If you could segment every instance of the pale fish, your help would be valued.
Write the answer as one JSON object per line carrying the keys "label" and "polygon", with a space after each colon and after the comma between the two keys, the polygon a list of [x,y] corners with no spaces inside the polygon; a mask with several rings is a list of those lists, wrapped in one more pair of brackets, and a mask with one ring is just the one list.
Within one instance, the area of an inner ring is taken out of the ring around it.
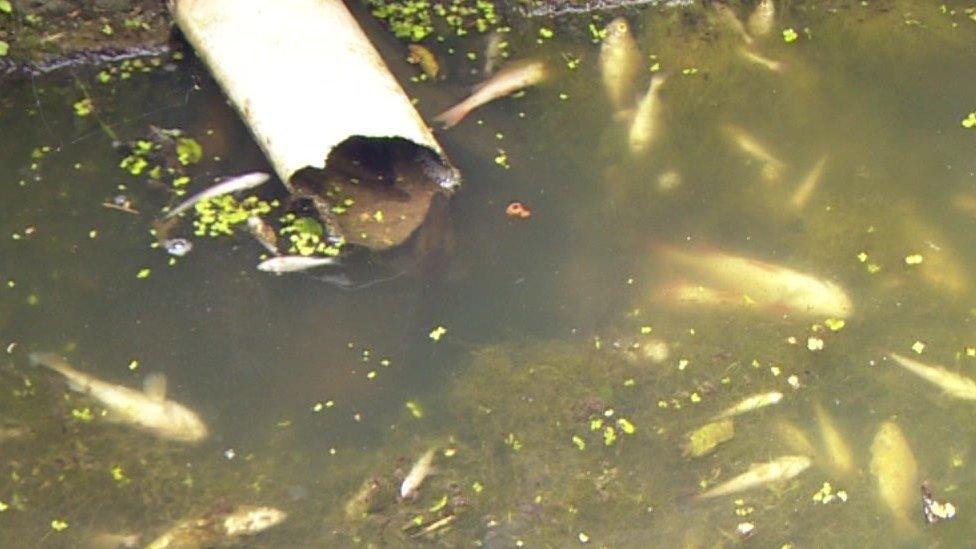
{"label": "pale fish", "polygon": [[776,482],[792,479],[807,469],[811,464],[810,457],[799,455],[788,455],[776,458],[768,462],[754,464],[745,472],[697,496],[697,499],[706,499],[733,494],[763,486]]}
{"label": "pale fish", "polygon": [[667,303],[673,305],[727,306],[755,305],[755,302],[742,295],[736,295],[686,281],[672,281],[658,287],[654,296],[655,301]]}
{"label": "pale fish", "polygon": [[247,219],[247,226],[250,233],[263,247],[271,253],[277,255],[279,254],[277,243],[278,236],[273,227],[259,216],[253,215]]}
{"label": "pale fish", "polygon": [[727,124],[723,128],[726,134],[740,150],[761,164],[763,176],[767,181],[774,181],[778,179],[786,164],[770,152],[767,147],[760,142],[741,128],[731,124]]}
{"label": "pale fish", "polygon": [[207,427],[195,412],[176,402],[166,399],[166,377],[161,374],[152,374],[146,377],[144,392],[105,382],[77,370],[53,353],[30,353],[31,364],[45,366],[65,377],[71,390],[87,394],[100,402],[108,411],[106,420],[133,425],[162,439],[191,443],[202,441],[208,434]]}
{"label": "pale fish", "polygon": [[192,196],[165,214],[162,219],[170,218],[179,214],[201,201],[232,193],[257,187],[261,185],[270,179],[270,175],[262,172],[254,172],[227,179],[201,192]]}
{"label": "pale fish", "polygon": [[907,440],[898,425],[892,421],[886,421],[879,427],[871,445],[871,454],[870,471],[876,480],[879,498],[895,518],[898,526],[905,527],[910,526],[910,516],[917,512],[919,483],[917,462]]}
{"label": "pale fish", "polygon": [[952,195],[951,202],[952,207],[959,212],[967,215],[971,217],[976,217],[976,194],[969,192],[964,192]]}
{"label": "pale fish", "polygon": [[968,292],[972,285],[972,277],[960,261],[960,256],[943,232],[926,220],[916,212],[909,210],[900,216],[903,223],[903,231],[911,251],[923,255],[923,262],[916,267],[922,279],[932,287],[956,295]]}
{"label": "pale fish", "polygon": [[746,44],[750,44],[754,41],[732,8],[723,2],[715,1],[712,5],[718,17],[720,23],[741,37]]}
{"label": "pale fish", "polygon": [[792,451],[802,455],[815,455],[816,452],[812,443],[806,433],[800,428],[793,423],[787,420],[779,420],[774,423],[774,428],[782,442]]}
{"label": "pale fish", "polygon": [[495,30],[490,33],[487,39],[485,50],[485,63],[483,69],[483,74],[488,75],[493,74],[501,62],[507,55],[508,42],[504,38],[501,32]]}
{"label": "pale fish", "polygon": [[275,508],[266,506],[240,505],[228,513],[209,513],[200,517],[183,520],[177,523],[149,544],[145,549],[179,549],[203,547],[225,547],[240,543],[240,538],[257,534],[283,522],[288,517],[285,512]]}
{"label": "pale fish", "polygon": [[814,407],[822,442],[826,451],[824,458],[829,469],[839,475],[848,476],[854,472],[854,462],[852,453],[848,444],[828,413],[820,404],[816,403]]}
{"label": "pale fish", "polygon": [[662,108],[659,94],[659,90],[666,80],[666,74],[657,74],[652,78],[648,90],[637,106],[629,131],[629,146],[632,154],[639,155],[646,152],[658,135]]}
{"label": "pale fish", "polygon": [[400,487],[400,496],[403,498],[411,497],[416,493],[420,486],[432,470],[433,460],[437,451],[432,448],[425,452],[414,464],[404,479]]}
{"label": "pale fish", "polygon": [[641,70],[642,64],[642,56],[630,30],[630,26],[625,18],[617,17],[607,25],[599,56],[599,64],[604,86],[612,107],[614,111],[620,113],[631,109],[637,95],[636,80]]}
{"label": "pale fish", "polygon": [[747,20],[748,31],[754,36],[762,37],[767,35],[772,31],[775,21],[775,6],[773,0],[760,0]]}
{"label": "pale fish", "polygon": [[782,72],[784,66],[782,62],[774,60],[762,55],[748,47],[743,46],[737,50],[740,57],[755,64],[759,65],[769,70],[769,71],[777,73]]}
{"label": "pale fish", "polygon": [[141,536],[137,534],[103,532],[87,536],[80,546],[85,549],[136,549],[142,546],[140,543]]}
{"label": "pale fish", "polygon": [[257,269],[261,271],[279,274],[303,271],[323,266],[336,265],[339,261],[333,257],[317,257],[294,255],[280,256],[268,259],[258,264]]}
{"label": "pale fish", "polygon": [[976,381],[968,377],[950,371],[940,365],[929,365],[889,351],[888,356],[899,365],[930,383],[942,389],[945,394],[956,398],[968,400],[976,400]]}
{"label": "pale fish", "polygon": [[538,84],[546,79],[549,74],[545,64],[541,61],[535,60],[525,60],[510,65],[504,68],[487,80],[476,86],[473,93],[467,98],[434,118],[435,122],[442,124],[444,128],[450,128],[458,123],[473,110],[498,98],[506,96],[521,89]]}
{"label": "pale fish", "polygon": [[713,420],[721,419],[740,415],[757,409],[776,404],[782,400],[783,394],[777,391],[772,391],[765,393],[757,394],[747,397],[720,413],[714,416]]}
{"label": "pale fish", "polygon": [[816,317],[846,318],[853,313],[853,304],[843,289],[833,283],[781,266],[718,251],[687,251],[668,246],[657,246],[664,262],[689,271],[694,279],[721,293],[736,295],[767,310]]}
{"label": "pale fish", "polygon": [[824,154],[804,177],[799,184],[790,199],[790,206],[794,209],[799,211],[803,209],[809,201],[812,196],[814,191],[818,186],[823,174],[828,159],[828,155]]}

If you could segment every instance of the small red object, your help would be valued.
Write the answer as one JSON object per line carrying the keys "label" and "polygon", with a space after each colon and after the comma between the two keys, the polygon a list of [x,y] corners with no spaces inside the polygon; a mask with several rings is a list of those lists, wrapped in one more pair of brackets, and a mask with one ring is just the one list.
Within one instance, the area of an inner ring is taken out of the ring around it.
{"label": "small red object", "polygon": [[509,203],[505,211],[507,216],[522,219],[528,219],[531,215],[531,210],[519,201],[514,201]]}

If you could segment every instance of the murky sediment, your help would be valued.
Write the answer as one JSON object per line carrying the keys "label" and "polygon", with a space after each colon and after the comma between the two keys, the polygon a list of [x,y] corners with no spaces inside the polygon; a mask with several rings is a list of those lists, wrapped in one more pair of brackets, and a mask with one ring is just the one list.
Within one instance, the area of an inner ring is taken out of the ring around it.
{"label": "murky sediment", "polygon": [[[290,200],[277,180],[203,200],[162,225],[167,209],[233,175],[269,171],[265,160],[202,67],[193,58],[163,57],[0,84],[0,177],[0,342],[6,350],[0,365],[0,543],[72,548],[88,541],[208,544],[259,546],[360,545],[615,546],[725,546],[747,537],[766,547],[964,545],[974,524],[972,395],[976,364],[973,222],[976,110],[976,25],[966,7],[889,3],[763,3],[636,10],[554,24],[535,20],[514,30],[425,41],[435,77],[406,61],[407,47],[368,22],[390,64],[429,121],[470,95],[468,86],[486,80],[486,47],[496,76],[523,59],[545,73],[513,97],[506,86],[438,134],[465,184],[404,251],[350,254],[332,239],[323,211],[345,216],[341,191],[326,185],[320,199]],[[47,352],[141,406],[124,409],[89,390],[70,391],[61,375],[30,366],[29,353]],[[207,428],[181,437],[159,417],[138,413],[176,402]],[[165,393],[139,384],[162,374],[169,380]],[[365,228],[390,221],[374,211],[356,221]]]}

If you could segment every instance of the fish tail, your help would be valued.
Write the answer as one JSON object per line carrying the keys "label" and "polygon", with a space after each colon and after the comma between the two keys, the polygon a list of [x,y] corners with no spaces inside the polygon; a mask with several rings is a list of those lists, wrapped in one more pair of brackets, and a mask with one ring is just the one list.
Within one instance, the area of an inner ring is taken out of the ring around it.
{"label": "fish tail", "polygon": [[66,378],[69,389],[76,392],[87,392],[87,384],[83,381],[83,376],[72,367],[59,356],[54,353],[46,352],[34,352],[29,355],[29,361],[32,366],[42,366],[50,369],[60,374]]}
{"label": "fish tail", "polygon": [[433,121],[442,125],[444,129],[447,129],[453,127],[466,117],[471,108],[466,101],[462,101],[462,102],[434,117]]}

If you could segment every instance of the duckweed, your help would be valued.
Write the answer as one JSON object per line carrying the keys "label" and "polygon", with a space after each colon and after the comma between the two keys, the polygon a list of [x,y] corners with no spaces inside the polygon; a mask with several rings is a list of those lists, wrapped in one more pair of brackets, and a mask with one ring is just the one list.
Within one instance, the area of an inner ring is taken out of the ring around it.
{"label": "duckweed", "polygon": [[232,195],[225,195],[198,202],[195,206],[196,217],[193,222],[195,235],[215,237],[223,235],[230,236],[234,234],[234,227],[243,224],[252,215],[260,216],[269,213],[273,207],[271,203],[261,200],[255,196],[249,196],[239,202]]}
{"label": "duckweed", "polygon": [[422,41],[440,29],[451,30],[458,36],[464,36],[471,30],[484,33],[501,22],[493,2],[486,0],[452,0],[432,3],[425,0],[368,0],[372,15],[386,22],[392,33],[398,38],[416,42]]}

